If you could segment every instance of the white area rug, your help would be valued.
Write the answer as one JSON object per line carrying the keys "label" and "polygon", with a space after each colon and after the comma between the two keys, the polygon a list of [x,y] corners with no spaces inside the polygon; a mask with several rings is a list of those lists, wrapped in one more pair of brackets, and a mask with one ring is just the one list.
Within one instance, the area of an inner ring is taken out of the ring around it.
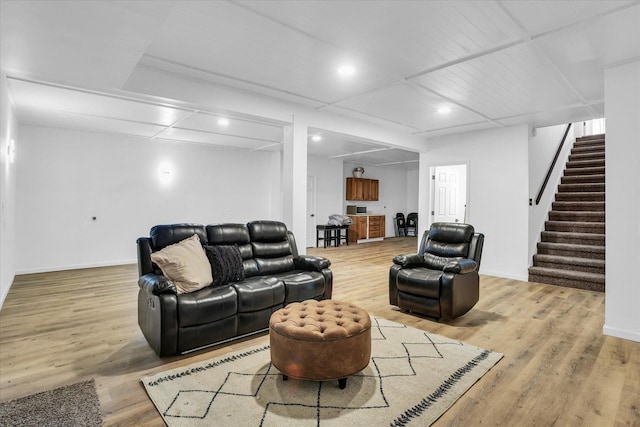
{"label": "white area rug", "polygon": [[440,417],[449,407],[502,358],[502,354],[496,353],[380,318],[372,317],[372,358],[368,367],[358,374],[349,378],[345,390],[339,389],[337,381],[321,382],[293,380],[283,381],[282,376],[270,363],[270,355],[267,336],[264,344],[206,361],[142,378],[141,382],[168,426],[269,426],[428,426]]}

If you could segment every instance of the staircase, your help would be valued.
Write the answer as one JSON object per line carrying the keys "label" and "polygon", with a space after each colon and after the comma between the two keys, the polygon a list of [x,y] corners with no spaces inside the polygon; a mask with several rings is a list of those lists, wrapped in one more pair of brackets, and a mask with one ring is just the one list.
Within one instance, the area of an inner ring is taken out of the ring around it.
{"label": "staircase", "polygon": [[604,292],[605,286],[605,134],[577,138],[570,155],[550,212],[537,247],[537,253],[533,258],[533,266],[529,268],[529,281]]}

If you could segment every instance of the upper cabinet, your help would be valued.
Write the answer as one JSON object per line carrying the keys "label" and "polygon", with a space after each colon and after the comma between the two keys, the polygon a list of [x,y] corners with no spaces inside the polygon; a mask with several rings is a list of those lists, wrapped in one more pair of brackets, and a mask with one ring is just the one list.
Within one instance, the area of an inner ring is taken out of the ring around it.
{"label": "upper cabinet", "polygon": [[375,179],[359,178],[347,178],[346,187],[346,200],[363,201],[378,201],[379,197],[379,180]]}

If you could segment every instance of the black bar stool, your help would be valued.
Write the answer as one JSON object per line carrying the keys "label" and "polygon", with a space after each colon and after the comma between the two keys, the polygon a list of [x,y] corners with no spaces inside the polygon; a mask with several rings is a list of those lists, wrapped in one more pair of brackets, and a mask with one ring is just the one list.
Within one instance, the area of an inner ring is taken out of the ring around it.
{"label": "black bar stool", "polygon": [[339,226],[324,224],[326,225],[317,225],[316,228],[317,235],[316,236],[316,247],[319,247],[319,243],[322,239],[325,249],[327,246],[331,246],[331,242],[335,241],[335,231]]}

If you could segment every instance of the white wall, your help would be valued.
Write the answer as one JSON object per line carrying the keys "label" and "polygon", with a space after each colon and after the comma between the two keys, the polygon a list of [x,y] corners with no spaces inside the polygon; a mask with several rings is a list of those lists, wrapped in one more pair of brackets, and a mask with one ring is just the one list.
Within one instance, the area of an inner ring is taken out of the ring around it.
{"label": "white wall", "polygon": [[406,208],[402,212],[406,214],[412,212],[418,212],[419,208],[419,171],[417,167],[406,171],[407,178],[405,195],[406,197]]}
{"label": "white wall", "polygon": [[575,125],[570,129],[562,149],[539,204],[536,206],[536,198],[562,138],[566,129],[566,125],[554,126],[539,128],[530,133],[529,144],[529,198],[532,204],[529,209],[529,228],[528,263],[532,264],[533,256],[537,251],[537,246],[554,199],[569,155],[575,139],[574,134]]}
{"label": "white wall", "polygon": [[[316,225],[326,224],[331,214],[345,214],[343,206],[344,199],[343,190],[343,161],[340,159],[331,159],[315,156],[308,156],[307,163],[307,174],[315,177],[316,187],[316,206],[315,217]],[[315,247],[315,234],[306,237]],[[299,250],[302,245],[298,242]]]}
{"label": "white wall", "polygon": [[[17,208],[16,271],[22,273],[136,262],[136,237],[147,236],[151,226],[162,223],[191,222],[199,223],[236,222],[240,223],[260,219],[279,219],[280,167],[277,156],[272,153],[239,151],[203,145],[165,142],[110,134],[103,134],[46,127],[21,126],[20,160],[17,164]],[[170,164],[170,182],[161,182],[160,164]]]}
{"label": "white wall", "polygon": [[640,61],[605,69],[605,112],[607,133],[605,146],[606,156],[606,301],[604,333],[640,342],[640,279],[637,270],[640,260],[640,180],[637,175],[640,167]]}
{"label": "white wall", "polygon": [[[4,74],[0,74],[0,127],[1,131],[0,138],[0,308],[1,308],[15,276],[15,258],[14,253],[15,231],[15,218],[16,204],[15,200],[16,188],[16,165],[20,160],[21,145],[18,138],[18,126],[12,101],[9,96],[8,85]],[[16,154],[14,163],[9,163],[7,148],[11,140],[13,140]]]}
{"label": "white wall", "polygon": [[[421,161],[426,160],[421,166],[420,183],[421,192],[425,194],[421,200],[430,200],[430,189],[428,169],[432,166],[468,163],[469,189],[468,221],[477,231],[486,234],[480,273],[522,280],[528,280],[528,194],[529,186],[528,163],[528,126],[516,126],[501,129],[494,129],[440,137],[429,139],[427,152],[421,153]],[[423,216],[428,212],[424,209],[422,201],[420,215]]]}

